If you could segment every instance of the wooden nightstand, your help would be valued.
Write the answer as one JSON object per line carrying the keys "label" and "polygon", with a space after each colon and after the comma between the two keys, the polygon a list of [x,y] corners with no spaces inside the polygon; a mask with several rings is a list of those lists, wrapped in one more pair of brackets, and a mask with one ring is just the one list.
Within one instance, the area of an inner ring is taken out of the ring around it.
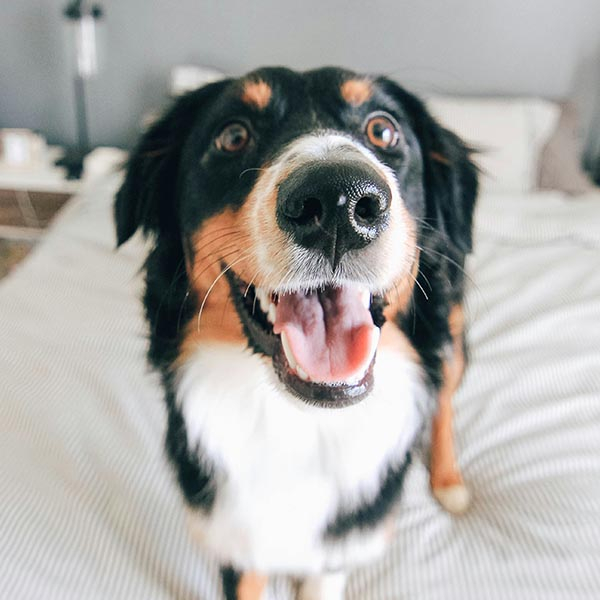
{"label": "wooden nightstand", "polygon": [[48,153],[48,165],[34,168],[17,168],[4,166],[0,162],[0,277],[4,276],[19,260],[23,258],[35,243],[54,216],[72,195],[79,191],[81,185],[80,181],[66,180],[64,168],[54,167],[54,161],[61,156],[61,148],[51,147]]}
{"label": "wooden nightstand", "polygon": [[48,165],[29,169],[25,168],[6,167],[0,163],[0,238],[9,239],[36,239],[68,198],[80,190],[80,180],[66,180],[64,168],[54,166],[54,161],[62,155],[61,148],[50,147],[48,153]]}

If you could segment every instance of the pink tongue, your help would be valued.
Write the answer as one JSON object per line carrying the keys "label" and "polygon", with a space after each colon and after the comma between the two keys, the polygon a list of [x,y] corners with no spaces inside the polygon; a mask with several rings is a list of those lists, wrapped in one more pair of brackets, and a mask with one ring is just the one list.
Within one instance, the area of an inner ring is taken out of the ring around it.
{"label": "pink tongue", "polygon": [[[326,383],[350,381],[362,375],[372,360],[378,335],[369,310],[364,306],[359,288],[327,288],[323,291],[311,292],[306,295],[301,292],[281,295],[277,306],[274,332],[286,336],[288,361],[296,364],[290,364],[292,368],[301,368],[312,381]],[[289,361],[290,352],[295,360]]]}

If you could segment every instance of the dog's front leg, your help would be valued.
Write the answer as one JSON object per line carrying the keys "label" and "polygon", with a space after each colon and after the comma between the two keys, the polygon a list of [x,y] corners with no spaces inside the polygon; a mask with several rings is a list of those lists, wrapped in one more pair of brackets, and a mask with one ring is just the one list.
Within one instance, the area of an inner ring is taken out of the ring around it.
{"label": "dog's front leg", "polygon": [[266,596],[265,589],[266,591],[267,577],[253,572],[238,573],[233,569],[228,567],[222,569],[222,576],[223,588],[226,600],[264,600]]}
{"label": "dog's front leg", "polygon": [[452,398],[460,383],[465,365],[464,334],[464,320],[463,311],[461,305],[455,305],[451,311],[449,318],[449,328],[453,341],[451,350],[443,365],[443,384],[439,393],[437,413],[434,418],[432,428],[431,481],[432,491],[439,503],[449,512],[456,514],[461,514],[468,508],[470,497],[457,464],[453,436],[453,423]]}

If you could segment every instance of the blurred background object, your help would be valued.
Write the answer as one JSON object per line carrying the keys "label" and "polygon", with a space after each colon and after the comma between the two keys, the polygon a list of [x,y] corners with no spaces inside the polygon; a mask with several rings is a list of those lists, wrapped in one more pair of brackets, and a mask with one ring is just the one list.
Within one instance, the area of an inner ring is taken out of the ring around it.
{"label": "blurred background object", "polygon": [[5,166],[16,168],[27,168],[44,163],[47,155],[47,147],[45,139],[40,135],[35,133],[27,129],[20,128],[16,129],[4,129],[0,130],[0,159]]}
{"label": "blurred background object", "polygon": [[[595,127],[594,140],[600,139],[600,116],[591,117],[600,110],[600,2],[596,0],[459,0],[452,2],[400,0],[374,0],[368,3],[356,0],[312,0],[284,5],[276,0],[166,1],[131,0],[107,3],[104,19],[106,58],[101,72],[87,84],[91,144],[129,147],[140,131],[140,115],[165,103],[172,68],[176,65],[204,65],[236,76],[260,65],[280,64],[301,70],[332,63],[358,70],[388,74],[415,91],[466,95],[539,96],[556,101],[575,97],[587,134],[590,123]],[[62,57],[63,0],[1,2],[0,7],[0,31],[3,41],[0,66],[3,81],[0,126],[26,127],[41,131],[52,144],[74,146],[77,136],[73,121],[72,74]],[[600,150],[588,134],[584,144],[589,153]]]}
{"label": "blurred background object", "polygon": [[98,52],[98,38],[97,31],[103,16],[103,8],[97,3],[91,4],[83,0],[72,0],[63,11],[63,16],[66,21],[67,34],[71,57],[70,63],[72,72],[77,133],[77,145],[70,148],[58,164],[66,167],[68,179],[79,179],[82,173],[84,156],[91,150],[90,144],[86,94],[86,82],[98,74],[99,65]]}

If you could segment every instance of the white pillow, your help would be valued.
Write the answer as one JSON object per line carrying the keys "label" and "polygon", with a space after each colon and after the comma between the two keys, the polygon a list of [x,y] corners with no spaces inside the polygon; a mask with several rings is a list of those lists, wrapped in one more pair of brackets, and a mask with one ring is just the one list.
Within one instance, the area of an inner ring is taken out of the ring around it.
{"label": "white pillow", "polygon": [[208,84],[225,78],[226,75],[220,71],[210,67],[191,65],[177,65],[171,70],[170,79],[170,92],[173,97],[179,96]]}
{"label": "white pillow", "polygon": [[435,96],[429,98],[427,103],[433,115],[445,126],[457,134],[479,152],[473,158],[482,170],[480,181],[482,192],[528,192],[536,189],[538,166],[542,150],[555,128],[560,111],[558,104],[537,98],[466,98]]}

